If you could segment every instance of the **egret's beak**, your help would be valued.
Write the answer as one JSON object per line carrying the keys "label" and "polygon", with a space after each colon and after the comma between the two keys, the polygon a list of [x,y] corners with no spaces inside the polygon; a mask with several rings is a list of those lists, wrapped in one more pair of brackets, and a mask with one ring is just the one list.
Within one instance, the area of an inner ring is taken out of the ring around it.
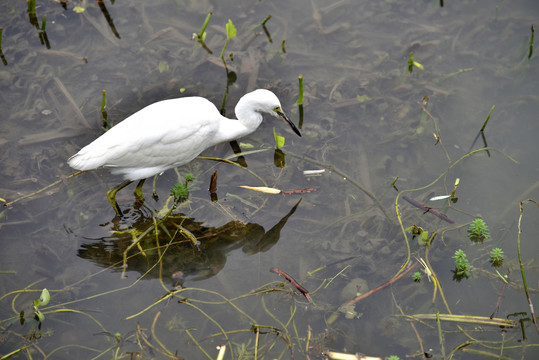
{"label": "egret's beak", "polygon": [[285,122],[289,124],[292,129],[297,135],[301,137],[302,136],[299,130],[294,124],[294,123],[289,120],[282,110],[276,109],[275,111],[278,117]]}

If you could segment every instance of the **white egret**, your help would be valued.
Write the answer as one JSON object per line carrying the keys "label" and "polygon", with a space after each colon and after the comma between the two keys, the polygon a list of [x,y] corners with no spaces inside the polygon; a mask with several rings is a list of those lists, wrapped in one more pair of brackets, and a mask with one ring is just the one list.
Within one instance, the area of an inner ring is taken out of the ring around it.
{"label": "white egret", "polygon": [[112,173],[122,175],[126,181],[107,192],[107,197],[117,214],[122,215],[116,200],[116,193],[135,180],[139,182],[134,192],[137,197],[142,199],[141,189],[145,179],[175,167],[183,165],[194,159],[204,150],[219,143],[238,139],[255,131],[263,120],[263,112],[279,118],[288,123],[296,134],[301,136],[300,131],[286,116],[276,95],[269,90],[259,89],[242,96],[236,106],[235,113],[238,120],[229,119],[221,115],[215,106],[204,97],[189,97],[166,100],[151,104],[122,121],[68,159],[68,164],[73,168],[79,170],[89,170],[101,167],[110,168]]}

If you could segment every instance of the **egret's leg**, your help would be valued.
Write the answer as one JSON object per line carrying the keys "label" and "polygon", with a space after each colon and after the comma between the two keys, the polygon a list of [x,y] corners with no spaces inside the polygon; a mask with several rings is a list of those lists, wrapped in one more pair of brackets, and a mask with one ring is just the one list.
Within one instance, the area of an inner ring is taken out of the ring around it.
{"label": "egret's leg", "polygon": [[156,174],[154,177],[153,182],[153,197],[155,201],[157,201],[159,200],[158,195],[156,191],[156,184],[157,178],[159,175],[160,174]]}
{"label": "egret's leg", "polygon": [[145,179],[143,179],[139,181],[136,187],[133,192],[136,199],[143,203],[144,201],[144,197],[142,191],[142,187],[145,181]]}
{"label": "egret's leg", "polygon": [[122,183],[116,187],[112,189],[107,192],[107,197],[109,202],[112,206],[118,216],[122,216],[121,210],[118,205],[116,201],[116,193],[120,190],[124,188],[129,185],[132,181],[128,180],[127,180]]}

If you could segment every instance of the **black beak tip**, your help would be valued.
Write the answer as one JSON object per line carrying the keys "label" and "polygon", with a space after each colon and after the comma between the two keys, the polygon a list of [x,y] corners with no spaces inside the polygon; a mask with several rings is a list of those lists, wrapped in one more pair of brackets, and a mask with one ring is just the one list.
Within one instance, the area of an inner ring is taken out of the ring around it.
{"label": "black beak tip", "polygon": [[282,111],[278,111],[277,114],[283,121],[288,123],[292,129],[297,135],[301,137],[302,136],[300,131],[291,120],[289,120],[287,116]]}

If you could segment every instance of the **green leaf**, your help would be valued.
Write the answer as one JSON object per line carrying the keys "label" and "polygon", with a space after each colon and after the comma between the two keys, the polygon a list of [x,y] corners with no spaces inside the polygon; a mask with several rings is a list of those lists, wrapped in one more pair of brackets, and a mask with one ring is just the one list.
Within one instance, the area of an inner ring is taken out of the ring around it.
{"label": "green leaf", "polygon": [[254,145],[250,143],[239,142],[241,143],[239,144],[242,149],[253,149],[254,147]]}
{"label": "green leaf", "polygon": [[362,103],[372,100],[368,95],[357,95],[357,98],[358,102]]}
{"label": "green leaf", "polygon": [[273,129],[274,135],[274,136],[276,144],[276,148],[278,149],[285,145],[285,138],[276,134],[275,128]]}
{"label": "green leaf", "polygon": [[49,292],[45,287],[42,291],[40,298],[41,305],[45,306],[46,305],[50,302],[50,294]]}
{"label": "green leaf", "polygon": [[237,33],[236,27],[234,25],[230,19],[229,19],[227,24],[226,25],[227,38],[230,39],[236,37]]}
{"label": "green leaf", "polygon": [[77,13],[81,13],[85,11],[85,8],[79,6],[75,6],[73,9],[73,11]]}
{"label": "green leaf", "polygon": [[168,62],[164,61],[161,61],[159,64],[158,68],[160,73],[167,72],[171,69],[170,68]]}

